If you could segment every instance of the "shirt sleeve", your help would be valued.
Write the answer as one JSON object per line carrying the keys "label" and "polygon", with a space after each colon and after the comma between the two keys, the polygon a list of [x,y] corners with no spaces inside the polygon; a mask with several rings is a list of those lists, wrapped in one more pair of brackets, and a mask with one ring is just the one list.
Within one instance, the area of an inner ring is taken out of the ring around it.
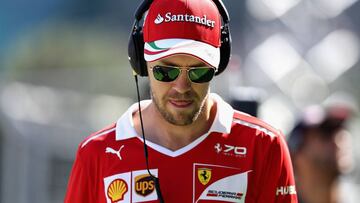
{"label": "shirt sleeve", "polygon": [[92,197],[93,192],[91,192],[91,182],[90,184],[91,179],[89,173],[89,169],[86,165],[83,160],[83,158],[81,155],[81,150],[79,149],[77,153],[75,161],[71,172],[65,197],[64,203],[77,203],[84,202],[89,203],[94,202],[94,197]]}
{"label": "shirt sleeve", "polygon": [[257,202],[263,202],[286,203],[298,203],[296,192],[295,183],[292,164],[289,152],[284,136],[281,134],[272,139],[271,145],[268,151],[265,156],[265,164],[260,178],[262,189]]}

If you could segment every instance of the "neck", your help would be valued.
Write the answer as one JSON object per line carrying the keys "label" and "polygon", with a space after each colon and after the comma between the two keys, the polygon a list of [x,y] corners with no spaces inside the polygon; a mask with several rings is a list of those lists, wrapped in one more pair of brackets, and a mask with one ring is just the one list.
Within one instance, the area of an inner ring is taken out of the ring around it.
{"label": "neck", "polygon": [[[191,124],[184,126],[173,125],[165,120],[156,108],[154,104],[149,105],[146,109],[143,109],[143,116],[145,133],[146,139],[152,142],[174,151],[179,149],[189,144],[201,136],[205,134],[209,130],[214,119],[216,114],[216,106],[214,101],[210,99],[207,99],[204,105],[204,107],[198,118]],[[136,130],[139,135],[141,135],[141,129],[138,112],[135,113],[133,118]],[[155,129],[154,126],[158,126]]]}

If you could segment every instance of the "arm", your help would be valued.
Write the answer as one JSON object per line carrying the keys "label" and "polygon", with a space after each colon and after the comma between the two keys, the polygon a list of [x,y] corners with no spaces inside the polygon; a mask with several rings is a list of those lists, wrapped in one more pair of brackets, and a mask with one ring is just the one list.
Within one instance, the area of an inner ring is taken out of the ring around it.
{"label": "arm", "polygon": [[93,196],[95,192],[91,190],[90,177],[89,173],[89,169],[84,163],[82,159],[81,152],[81,150],[79,149],[69,178],[67,190],[65,198],[64,203],[78,203],[83,202],[90,203],[95,199],[91,196]]}
{"label": "arm", "polygon": [[264,202],[287,203],[298,203],[297,199],[295,185],[293,170],[291,161],[287,145],[283,135],[281,134],[272,138],[270,147],[268,151],[265,156],[265,164],[264,166],[261,180],[262,190],[258,199],[258,202]]}

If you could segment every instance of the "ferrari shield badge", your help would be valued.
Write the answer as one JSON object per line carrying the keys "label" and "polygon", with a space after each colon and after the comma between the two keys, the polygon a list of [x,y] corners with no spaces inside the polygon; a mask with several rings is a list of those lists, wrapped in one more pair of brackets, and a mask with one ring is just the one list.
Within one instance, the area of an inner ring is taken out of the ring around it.
{"label": "ferrari shield badge", "polygon": [[211,169],[207,168],[198,168],[197,172],[198,178],[199,181],[204,185],[205,185],[210,181],[211,177]]}

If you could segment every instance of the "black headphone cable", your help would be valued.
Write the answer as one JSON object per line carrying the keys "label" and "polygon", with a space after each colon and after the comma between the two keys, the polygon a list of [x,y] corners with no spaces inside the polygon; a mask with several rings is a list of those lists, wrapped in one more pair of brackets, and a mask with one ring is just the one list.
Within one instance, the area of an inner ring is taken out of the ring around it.
{"label": "black headphone cable", "polygon": [[144,147],[144,152],[146,164],[147,171],[151,178],[154,182],[157,195],[160,202],[160,203],[164,203],[164,200],[160,189],[160,185],[159,178],[153,175],[150,171],[149,167],[148,154],[148,150],[146,142],[144,129],[142,115],[140,101],[140,95],[139,91],[138,78],[136,73],[134,72],[133,71],[135,80],[137,93],[138,105],[140,122],[142,134],[143,143]]}

